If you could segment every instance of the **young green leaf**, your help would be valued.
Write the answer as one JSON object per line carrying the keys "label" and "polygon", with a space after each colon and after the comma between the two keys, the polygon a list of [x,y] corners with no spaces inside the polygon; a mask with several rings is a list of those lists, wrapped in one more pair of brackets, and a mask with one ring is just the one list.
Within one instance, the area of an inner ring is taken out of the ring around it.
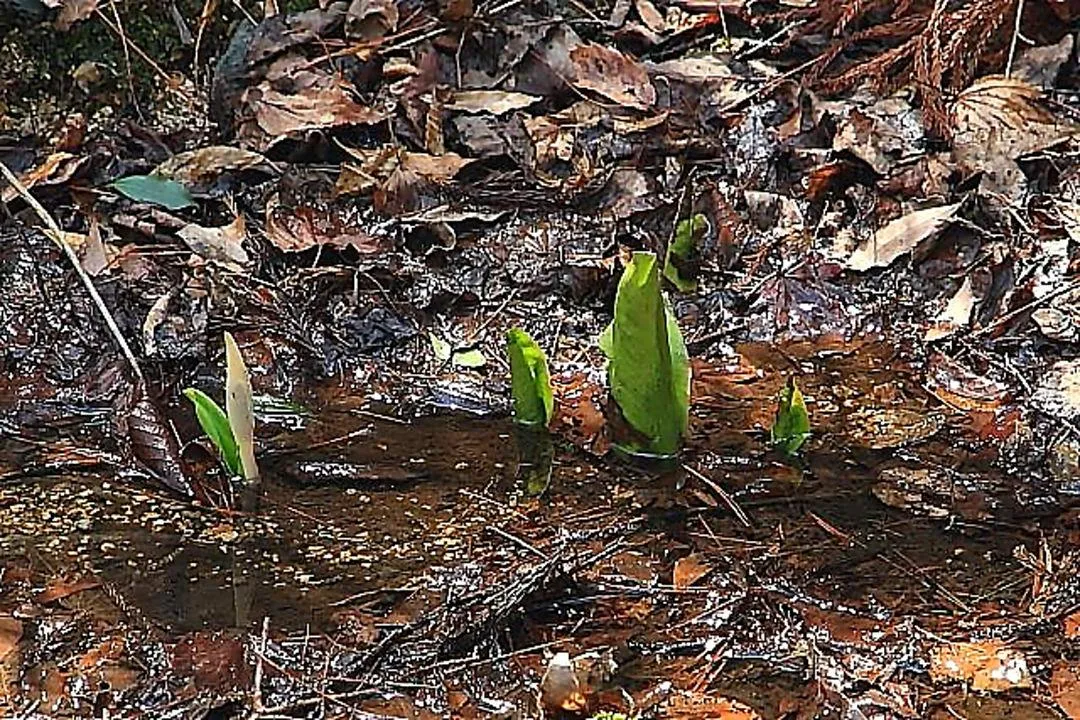
{"label": "young green leaf", "polygon": [[480,350],[475,348],[469,349],[455,349],[452,354],[451,362],[454,366],[470,368],[478,368],[486,365],[486,358]]}
{"label": "young green leaf", "polygon": [[674,237],[668,246],[664,265],[663,274],[680,292],[694,292],[697,288],[697,264],[699,260],[699,244],[708,229],[708,222],[705,215],[699,213],[678,223]]}
{"label": "young green leaf", "polygon": [[198,422],[203,430],[218,450],[227,469],[234,475],[240,475],[242,471],[239,450],[225,413],[215,401],[200,390],[193,388],[187,388],[182,392],[194,405]]}
{"label": "young green leaf", "polygon": [[600,339],[601,347],[609,359],[608,373],[611,393],[630,426],[649,439],[646,447],[627,447],[631,451],[642,450],[663,455],[676,454],[688,425],[691,370],[685,345],[676,320],[661,293],[657,257],[651,252],[635,252],[621,279],[616,297],[614,319]]}
{"label": "young green leaf", "polygon": [[771,430],[771,440],[773,445],[787,456],[794,456],[809,437],[811,428],[809,418],[804,399],[795,382],[794,377],[790,377],[784,388],[780,391],[774,423]]}
{"label": "young green leaf", "polygon": [[554,403],[546,357],[541,348],[524,330],[514,327],[507,332],[507,350],[511,371],[511,379],[515,421],[525,425],[547,425],[553,417]]}
{"label": "young green leaf", "polygon": [[260,477],[254,454],[254,422],[252,392],[247,369],[234,338],[230,333],[224,332],[226,354],[226,405],[229,424],[237,445],[244,479],[253,482]]}
{"label": "young green leaf", "polygon": [[194,204],[194,200],[186,188],[178,182],[153,175],[137,175],[119,179],[111,183],[111,187],[132,200],[154,204],[173,210],[179,210]]}

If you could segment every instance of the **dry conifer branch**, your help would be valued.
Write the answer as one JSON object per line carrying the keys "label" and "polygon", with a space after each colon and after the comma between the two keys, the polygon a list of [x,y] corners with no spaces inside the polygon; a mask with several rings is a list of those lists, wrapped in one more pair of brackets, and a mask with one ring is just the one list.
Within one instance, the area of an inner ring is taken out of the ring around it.
{"label": "dry conifer branch", "polygon": [[108,329],[140,384],[144,381],[144,375],[132,350],[120,330],[113,316],[72,248],[65,238],[63,232],[53,218],[6,165],[0,161],[0,173],[35,212],[46,227],[46,235],[56,243],[67,257],[103,318]]}

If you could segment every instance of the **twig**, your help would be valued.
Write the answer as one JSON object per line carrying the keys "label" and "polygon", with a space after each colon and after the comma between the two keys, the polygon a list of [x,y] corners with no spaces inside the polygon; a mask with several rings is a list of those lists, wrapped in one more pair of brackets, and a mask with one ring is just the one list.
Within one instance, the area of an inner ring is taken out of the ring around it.
{"label": "twig", "polygon": [[1014,25],[1014,30],[1010,44],[1009,52],[1004,75],[1011,78],[1011,72],[1020,34],[1022,18],[1025,3],[1024,0],[1019,0]]}
{"label": "twig", "polygon": [[751,527],[752,524],[744,511],[726,491],[718,484],[703,474],[687,464],[682,464],[683,469],[699,480],[704,483],[726,503],[736,517],[747,527]]}
{"label": "twig", "polygon": [[980,337],[991,332],[1019,315],[1037,308],[1058,297],[1080,289],[1080,281],[1073,281],[1047,294],[1003,315],[987,326],[974,331],[969,334],[970,339]]}
{"label": "twig", "polygon": [[0,161],[0,172],[4,177],[35,212],[47,228],[46,235],[57,244],[67,257],[101,315],[107,327],[139,382],[143,384],[145,377],[131,348],[121,332],[114,318],[73,249],[66,240],[63,232],[53,218],[5,164]]}
{"label": "twig", "polygon": [[262,692],[261,688],[263,676],[264,657],[266,653],[268,638],[269,617],[264,615],[260,645],[260,650],[258,654],[253,680],[253,687],[252,704],[255,712],[263,712]]}

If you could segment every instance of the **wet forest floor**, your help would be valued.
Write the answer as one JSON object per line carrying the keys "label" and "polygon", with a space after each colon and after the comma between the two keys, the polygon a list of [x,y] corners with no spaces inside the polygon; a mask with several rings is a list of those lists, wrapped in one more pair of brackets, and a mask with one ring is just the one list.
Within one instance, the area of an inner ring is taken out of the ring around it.
{"label": "wet forest floor", "polygon": [[[1080,429],[1080,279],[1076,26],[1080,8],[1061,2],[767,3],[642,0],[602,3],[357,0],[347,4],[63,2],[29,22],[0,21],[0,161],[19,181],[0,185],[0,709],[10,717],[309,717],[1080,718]],[[667,291],[693,361],[691,424],[678,462],[648,466],[612,453],[604,361],[595,339],[610,319],[620,271],[632,250],[665,251],[680,220],[698,213],[708,228],[687,268],[697,288]],[[221,470],[181,392],[187,386],[223,397],[223,330],[234,334],[253,376],[262,488],[253,510]],[[558,409],[549,433],[524,432],[510,420],[506,330],[524,327],[548,353]],[[814,433],[798,458],[779,455],[767,442],[778,392],[791,377],[803,389]],[[134,352],[126,360],[63,248],[66,244]]]}

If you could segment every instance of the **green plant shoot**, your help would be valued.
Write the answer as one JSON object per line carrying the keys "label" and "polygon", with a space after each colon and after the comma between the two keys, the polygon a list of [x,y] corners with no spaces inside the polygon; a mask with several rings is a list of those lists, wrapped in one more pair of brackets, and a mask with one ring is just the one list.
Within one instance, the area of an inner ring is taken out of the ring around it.
{"label": "green plant shoot", "polygon": [[187,388],[182,392],[194,405],[198,422],[203,430],[217,449],[227,469],[234,475],[241,475],[243,471],[238,447],[225,412],[214,400],[201,391],[195,388]]}
{"label": "green plant shoot", "polygon": [[676,320],[661,292],[657,257],[652,252],[635,252],[620,281],[615,302],[614,319],[601,336],[599,344],[609,359],[608,375],[611,394],[629,425],[648,440],[642,448],[624,445],[626,450],[671,455],[677,453],[688,424],[691,371],[685,345]]}
{"label": "green plant shoot", "polygon": [[546,357],[542,349],[524,330],[514,327],[507,332],[507,350],[511,371],[511,385],[514,408],[514,417],[516,422],[523,425],[542,426],[548,425],[553,417],[554,403]]}
{"label": "green plant shoot", "polygon": [[771,443],[787,456],[794,456],[810,436],[811,425],[803,396],[795,382],[794,377],[790,377],[786,385],[779,393],[775,418],[771,431]]}
{"label": "green plant shoot", "polygon": [[697,288],[697,266],[699,255],[698,247],[708,228],[708,222],[705,215],[699,213],[678,223],[674,237],[668,246],[664,265],[663,276],[668,280],[681,292],[694,292]]}

